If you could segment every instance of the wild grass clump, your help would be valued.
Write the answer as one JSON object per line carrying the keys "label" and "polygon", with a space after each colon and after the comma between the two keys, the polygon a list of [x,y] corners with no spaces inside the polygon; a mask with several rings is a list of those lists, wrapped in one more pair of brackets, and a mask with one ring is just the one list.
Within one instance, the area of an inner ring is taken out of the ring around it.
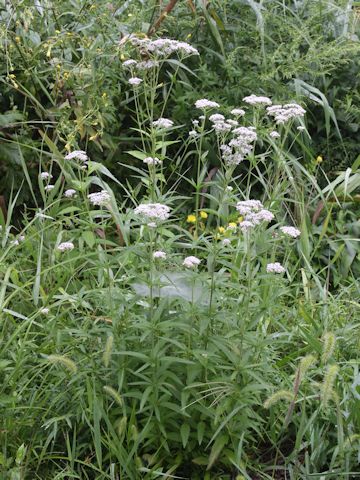
{"label": "wild grass clump", "polygon": [[[124,61],[138,142],[127,152],[137,163],[124,166],[133,180],[120,180],[100,162],[94,162],[77,137],[54,141],[44,132],[37,182],[42,202],[25,212],[18,232],[11,226],[11,214],[17,199],[14,194],[6,220],[2,218],[0,263],[2,282],[0,294],[1,362],[1,469],[10,478],[92,478],[96,479],[181,478],[274,478],[282,470],[292,479],[332,475],[350,479],[358,467],[358,341],[356,334],[359,324],[358,284],[354,282],[337,292],[329,282],[329,270],[313,267],[309,210],[324,196],[315,179],[293,154],[294,142],[307,134],[305,109],[293,98],[281,103],[258,90],[230,108],[221,106],[217,98],[201,98],[188,107],[194,117],[186,138],[176,119],[163,117],[176,77],[199,52],[187,43],[163,38],[154,40],[133,36],[124,46]],[[208,144],[216,144],[215,156],[210,158]],[[176,68],[173,74],[165,75],[170,64]],[[30,178],[24,162],[24,179]]]}

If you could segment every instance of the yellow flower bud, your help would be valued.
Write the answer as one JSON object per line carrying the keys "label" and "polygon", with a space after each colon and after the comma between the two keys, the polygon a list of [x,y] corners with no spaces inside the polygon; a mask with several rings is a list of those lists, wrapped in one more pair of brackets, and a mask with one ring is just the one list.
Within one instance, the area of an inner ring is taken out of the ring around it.
{"label": "yellow flower bud", "polygon": [[200,211],[200,216],[202,219],[206,219],[208,218],[208,214],[204,211]]}
{"label": "yellow flower bud", "polygon": [[316,161],[315,159],[316,164],[319,164],[323,162],[323,157],[321,156],[317,156]]}
{"label": "yellow flower bud", "polygon": [[218,230],[220,234],[224,233],[225,232],[225,228],[221,226],[222,227],[218,227]]}

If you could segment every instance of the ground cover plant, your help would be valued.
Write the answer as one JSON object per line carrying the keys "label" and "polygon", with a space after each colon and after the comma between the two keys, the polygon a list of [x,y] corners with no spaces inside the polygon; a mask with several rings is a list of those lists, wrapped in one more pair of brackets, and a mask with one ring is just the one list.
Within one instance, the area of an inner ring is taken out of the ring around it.
{"label": "ground cover plant", "polygon": [[[44,117],[39,136],[27,145],[15,141],[24,187],[8,189],[7,211],[1,214],[0,363],[1,386],[0,467],[4,479],[54,479],[69,478],[108,479],[173,478],[198,479],[287,479],[358,478],[360,449],[359,294],[358,220],[355,208],[351,210],[359,184],[358,162],[334,179],[318,181],[321,159],[309,167],[299,153],[310,137],[307,104],[294,92],[286,98],[257,88],[230,104],[213,95],[193,98],[184,117],[172,106],[180,84],[190,93],[194,67],[202,61],[195,45],[161,36],[131,35],[116,44],[123,96],[127,105],[127,135],[121,139],[123,156],[104,162],[82,129],[53,128]],[[19,199],[25,188],[28,201],[19,212]],[[90,96],[84,95],[80,108],[87,112]],[[113,73],[103,58],[103,72]],[[28,163],[29,151],[37,161]],[[101,93],[99,103],[108,101]],[[117,122],[120,114],[113,110]]]}

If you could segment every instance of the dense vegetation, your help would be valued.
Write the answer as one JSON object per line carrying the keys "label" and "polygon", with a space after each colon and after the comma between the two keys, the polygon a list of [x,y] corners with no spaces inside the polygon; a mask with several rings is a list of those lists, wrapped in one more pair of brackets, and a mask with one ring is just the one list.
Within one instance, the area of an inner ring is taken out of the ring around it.
{"label": "dense vegetation", "polygon": [[115,2],[76,0],[1,1],[0,95],[0,243],[0,477],[6,479],[144,479],[162,478],[211,479],[354,479],[360,476],[360,399],[359,342],[360,317],[359,190],[360,183],[359,2],[296,0],[257,2],[248,0],[144,2],[138,1]]}

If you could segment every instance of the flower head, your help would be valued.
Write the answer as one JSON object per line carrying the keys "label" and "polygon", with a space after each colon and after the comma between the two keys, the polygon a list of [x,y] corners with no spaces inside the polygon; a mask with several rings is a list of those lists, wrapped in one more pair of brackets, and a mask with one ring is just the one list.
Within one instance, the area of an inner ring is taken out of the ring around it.
{"label": "flower head", "polygon": [[264,106],[265,105],[272,105],[272,101],[268,97],[264,96],[257,96],[253,94],[252,95],[244,97],[243,100],[244,102],[249,104],[252,105]]}
{"label": "flower head", "polygon": [[137,61],[133,59],[129,59],[125,61],[124,61],[122,65],[125,67],[129,67],[133,66],[137,64]]}
{"label": "flower head", "polygon": [[275,121],[279,124],[283,124],[294,118],[300,118],[304,116],[306,112],[301,106],[295,103],[289,103],[291,104],[279,105],[274,105],[267,107],[266,111],[267,111],[268,115],[274,117]]}
{"label": "flower head", "polygon": [[267,264],[266,269],[267,272],[270,273],[283,273],[285,272],[285,268],[278,262],[274,262],[276,263],[271,263]]}
{"label": "flower head", "polygon": [[294,227],[290,226],[284,226],[279,228],[281,232],[293,238],[296,238],[300,236],[301,232],[301,231]]}
{"label": "flower head", "polygon": [[194,268],[200,264],[201,262],[202,261],[198,258],[194,256],[189,256],[184,259],[183,264],[186,268]]}
{"label": "flower head", "polygon": [[187,223],[196,223],[196,216],[192,214],[191,214],[187,216]]}
{"label": "flower head", "polygon": [[156,157],[145,157],[143,161],[145,164],[153,166],[158,165],[162,163],[163,162]]}
{"label": "flower head", "polygon": [[239,108],[236,108],[230,111],[231,114],[237,116],[243,116],[245,115],[245,111],[243,109]]}
{"label": "flower head", "polygon": [[207,219],[208,217],[208,216],[207,212],[203,211],[200,211],[200,217],[203,219]]}
{"label": "flower head", "polygon": [[214,114],[210,116],[209,119],[211,122],[215,123],[219,122],[223,122],[225,119],[224,115],[220,114]]}
{"label": "flower head", "polygon": [[70,251],[74,249],[74,244],[71,242],[63,242],[58,245],[57,250],[61,252]]}
{"label": "flower head", "polygon": [[50,190],[54,189],[55,185],[49,184],[50,185],[46,185],[44,188],[45,191],[52,191]]}
{"label": "flower head", "polygon": [[203,110],[209,108],[218,108],[221,106],[216,102],[205,99],[200,99],[195,102],[195,107]]}
{"label": "flower head", "polygon": [[151,221],[157,220],[161,220],[163,221],[168,219],[170,215],[170,208],[166,205],[158,203],[149,203],[147,204],[141,204],[135,208],[134,213]]}
{"label": "flower head", "polygon": [[49,173],[47,172],[41,172],[40,174],[40,178],[44,180],[50,179],[54,177]]}
{"label": "flower head", "polygon": [[88,197],[89,200],[92,205],[97,206],[95,205],[101,206],[105,206],[109,205],[111,197],[110,197],[109,193],[105,190],[101,190],[100,192],[97,192],[89,194]]}
{"label": "flower head", "polygon": [[69,189],[64,192],[64,196],[67,198],[71,198],[75,196],[76,194],[76,190],[73,189]]}
{"label": "flower head", "polygon": [[68,154],[64,157],[67,160],[76,159],[82,161],[87,161],[88,159],[88,157],[85,151],[80,150],[76,150]]}
{"label": "flower head", "polygon": [[163,251],[155,251],[153,254],[153,258],[156,259],[166,259],[167,256],[165,252]]}
{"label": "flower head", "polygon": [[44,307],[40,309],[40,313],[44,315],[48,315],[50,311],[49,308],[45,307]]}
{"label": "flower head", "polygon": [[152,122],[152,126],[158,129],[166,129],[171,128],[174,124],[175,123],[171,120],[166,118],[160,118],[157,120]]}
{"label": "flower head", "polygon": [[128,81],[129,84],[133,86],[136,86],[140,85],[143,80],[141,78],[135,77],[131,77]]}
{"label": "flower head", "polygon": [[272,138],[280,138],[280,134],[277,131],[273,130],[275,131],[271,131],[269,135]]}

